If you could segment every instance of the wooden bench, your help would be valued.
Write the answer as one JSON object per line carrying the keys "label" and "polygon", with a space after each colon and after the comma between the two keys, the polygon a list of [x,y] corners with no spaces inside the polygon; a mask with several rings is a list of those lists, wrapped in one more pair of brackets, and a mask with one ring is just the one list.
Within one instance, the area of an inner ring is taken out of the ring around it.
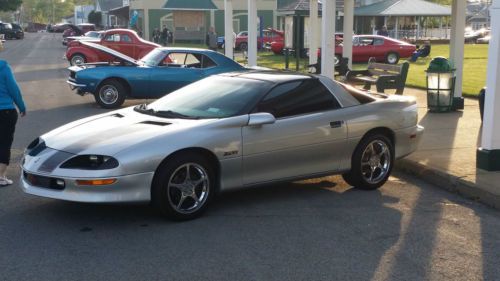
{"label": "wooden bench", "polygon": [[397,65],[378,63],[370,61],[366,70],[352,70],[347,73],[346,78],[346,82],[364,84],[364,89],[369,90],[371,85],[375,84],[378,92],[384,93],[385,89],[396,89],[396,94],[400,95],[403,94],[409,67],[409,63],[407,62]]}

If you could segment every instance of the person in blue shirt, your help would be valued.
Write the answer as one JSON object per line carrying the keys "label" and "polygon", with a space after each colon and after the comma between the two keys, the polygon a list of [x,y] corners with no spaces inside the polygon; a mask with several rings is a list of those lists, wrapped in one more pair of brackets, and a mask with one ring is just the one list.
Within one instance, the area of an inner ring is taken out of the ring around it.
{"label": "person in blue shirt", "polygon": [[16,122],[17,122],[18,114],[16,107],[17,106],[22,117],[26,115],[26,108],[19,88],[10,67],[6,61],[0,59],[0,186],[6,186],[11,184],[14,182],[6,177],[7,166],[9,165],[10,157],[10,152],[13,140]]}

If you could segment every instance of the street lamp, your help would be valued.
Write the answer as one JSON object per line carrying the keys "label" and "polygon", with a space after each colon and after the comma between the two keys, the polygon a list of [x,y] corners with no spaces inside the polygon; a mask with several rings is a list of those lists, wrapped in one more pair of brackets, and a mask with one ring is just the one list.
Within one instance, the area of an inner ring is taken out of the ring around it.
{"label": "street lamp", "polygon": [[427,83],[427,103],[428,109],[432,112],[446,112],[451,110],[453,103],[455,77],[454,68],[453,70],[450,63],[445,57],[436,57],[431,61],[427,70],[426,69]]}

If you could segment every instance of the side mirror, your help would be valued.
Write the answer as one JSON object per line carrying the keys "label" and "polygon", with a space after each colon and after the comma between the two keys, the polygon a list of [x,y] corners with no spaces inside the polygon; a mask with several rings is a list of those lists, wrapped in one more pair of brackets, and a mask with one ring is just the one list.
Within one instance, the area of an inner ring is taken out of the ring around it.
{"label": "side mirror", "polygon": [[267,124],[273,124],[276,122],[276,118],[271,114],[262,112],[263,113],[258,113],[250,114],[248,124],[248,126],[261,126]]}

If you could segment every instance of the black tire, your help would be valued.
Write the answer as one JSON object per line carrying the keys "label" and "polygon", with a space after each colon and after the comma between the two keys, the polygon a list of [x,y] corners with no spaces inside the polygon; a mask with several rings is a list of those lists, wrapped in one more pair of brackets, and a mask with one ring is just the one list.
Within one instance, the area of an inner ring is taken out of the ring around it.
{"label": "black tire", "polygon": [[[347,173],[342,175],[345,181],[350,185],[356,188],[366,190],[373,190],[379,188],[386,182],[390,175],[393,167],[394,159],[394,146],[388,137],[382,134],[376,133],[375,134],[369,135],[362,139],[356,148],[351,161],[351,170]],[[368,152],[369,148],[371,144],[376,155],[372,155]],[[375,166],[377,159],[381,167],[377,167],[373,170],[371,165]],[[382,147],[385,146],[387,153],[382,153]],[[375,157],[373,158],[366,158],[370,155]],[[367,179],[369,175],[372,180]]]}
{"label": "black tire", "polygon": [[242,51],[247,51],[248,47],[248,44],[245,42],[243,42],[239,44],[239,49]]}
{"label": "black tire", "polygon": [[[170,219],[179,221],[190,220],[201,216],[204,212],[217,191],[215,179],[215,173],[209,161],[200,155],[192,152],[186,152],[174,156],[162,164],[158,169],[153,180],[151,195],[153,207],[163,215]],[[190,172],[190,178],[185,177],[188,168]],[[206,182],[200,175],[205,174]],[[178,185],[182,187],[178,188],[171,185]],[[191,196],[195,196],[199,201],[197,201]],[[183,192],[180,188],[186,189]]]}
{"label": "black tire", "polygon": [[109,79],[101,83],[97,91],[94,95],[96,103],[100,106],[107,109],[112,109],[120,107],[124,102],[128,94],[128,90],[122,83],[118,81],[113,79]]}
{"label": "black tire", "polygon": [[70,65],[74,66],[76,65],[80,65],[86,63],[87,59],[86,59],[85,55],[79,53],[75,53],[70,59]]}
{"label": "black tire", "polygon": [[389,52],[386,56],[385,61],[389,64],[397,64],[399,61],[400,57],[398,53],[394,52]]}
{"label": "black tire", "polygon": [[339,66],[342,58],[341,55],[335,55],[335,63],[334,61],[335,67]]}

